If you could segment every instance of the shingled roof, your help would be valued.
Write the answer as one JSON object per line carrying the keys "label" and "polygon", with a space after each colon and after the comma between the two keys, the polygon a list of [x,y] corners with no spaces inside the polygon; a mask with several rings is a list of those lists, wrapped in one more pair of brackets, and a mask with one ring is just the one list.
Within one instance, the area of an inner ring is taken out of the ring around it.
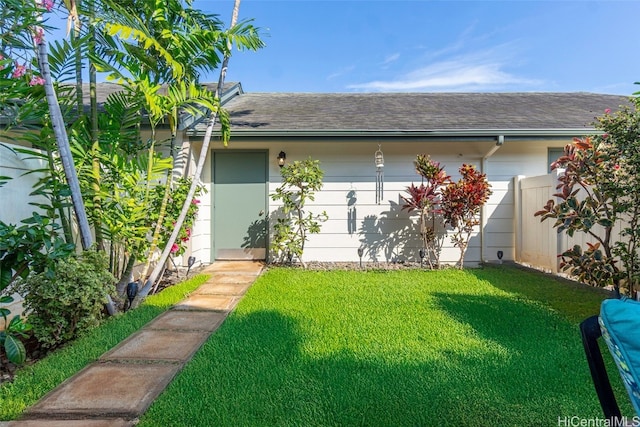
{"label": "shingled roof", "polygon": [[589,130],[595,117],[603,114],[606,109],[617,110],[621,105],[629,103],[629,98],[623,96],[586,93],[241,93],[227,102],[224,108],[230,113],[233,135],[248,134],[300,134],[327,133],[340,134],[390,132],[461,133],[478,134],[483,132],[508,131],[519,133]]}

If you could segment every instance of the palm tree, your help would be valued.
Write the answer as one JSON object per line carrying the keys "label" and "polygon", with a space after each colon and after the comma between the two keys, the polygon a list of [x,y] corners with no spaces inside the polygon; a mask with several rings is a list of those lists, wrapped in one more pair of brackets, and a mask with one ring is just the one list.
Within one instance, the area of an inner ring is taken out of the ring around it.
{"label": "palm tree", "polygon": [[[202,115],[206,111],[214,111],[214,116],[220,112],[218,93],[208,98],[197,87],[199,75],[203,72],[218,67],[221,55],[226,59],[222,67],[226,71],[232,40],[236,41],[240,47],[256,49],[262,46],[255,29],[246,22],[236,26],[239,3],[235,6],[232,30],[225,33],[220,30],[221,22],[213,15],[207,15],[189,8],[182,9],[182,2],[175,0],[149,7],[149,3],[132,1],[115,3],[105,0],[97,21],[105,41],[93,59],[101,71],[109,72],[111,78],[144,93],[145,107],[153,130],[156,121],[166,120],[170,125],[173,134],[177,128],[180,112],[188,111],[193,115]],[[162,252],[168,254],[180,231],[190,203],[197,188],[201,169],[192,183],[192,187],[183,209],[183,218],[176,224],[169,242]],[[152,275],[154,283],[167,260],[168,255],[162,256]],[[172,175],[167,173],[165,197],[162,206],[166,206]],[[167,96],[160,95],[158,91],[159,84],[167,87]],[[141,293],[145,295],[151,288],[145,285]],[[158,231],[156,227],[153,242],[157,241]],[[161,15],[162,19],[150,19]],[[117,14],[118,20],[110,18]],[[229,135],[225,127],[224,135]],[[160,213],[162,219],[163,209]]]}
{"label": "palm tree", "polygon": [[[67,181],[70,188],[73,208],[75,213],[82,245],[84,250],[90,250],[93,245],[91,230],[89,224],[75,167],[64,120],[53,84],[49,64],[48,53],[44,33],[35,39],[37,52],[37,58],[41,74],[44,81],[44,88],[48,106],[59,154]],[[115,309],[112,301],[108,294],[106,295],[107,301],[106,308],[110,315],[115,314]]]}
{"label": "palm tree", "polygon": [[[204,138],[198,161],[191,186],[180,214],[177,220],[173,231],[154,269],[148,278],[140,292],[140,297],[146,296],[151,289],[163,269],[163,267],[169,257],[171,248],[175,242],[186,217],[191,201],[194,196],[201,177],[208,151],[212,133],[220,108],[212,110]],[[227,39],[226,49],[224,51],[224,58],[221,67],[218,83],[215,94],[216,100],[219,100],[220,93],[223,86],[226,75],[229,59],[231,55],[231,39]],[[240,4],[240,0],[235,0],[230,26],[232,32],[237,22]]]}

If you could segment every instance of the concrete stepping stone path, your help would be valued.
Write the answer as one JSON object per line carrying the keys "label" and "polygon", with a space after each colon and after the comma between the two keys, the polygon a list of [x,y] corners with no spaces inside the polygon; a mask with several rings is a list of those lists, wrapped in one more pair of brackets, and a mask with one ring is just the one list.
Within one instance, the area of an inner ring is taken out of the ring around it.
{"label": "concrete stepping stone path", "polygon": [[211,274],[210,279],[184,300],[146,325],[140,330],[103,355],[99,360],[91,364],[53,390],[25,412],[21,420],[1,423],[0,427],[77,427],[115,427],[135,425],[137,418],[143,414],[207,339],[220,326],[264,268],[264,263],[249,261],[218,261],[207,267],[203,272]]}

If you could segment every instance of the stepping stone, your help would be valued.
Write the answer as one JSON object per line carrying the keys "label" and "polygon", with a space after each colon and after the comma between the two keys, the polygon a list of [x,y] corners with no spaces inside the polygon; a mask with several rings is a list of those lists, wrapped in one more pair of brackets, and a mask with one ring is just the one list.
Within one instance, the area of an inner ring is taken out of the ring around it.
{"label": "stepping stone", "polygon": [[67,419],[63,420],[32,420],[14,421],[6,423],[0,422],[0,427],[82,427],[131,427],[135,425],[133,421],[129,421],[119,418],[115,419],[75,419],[71,420]]}
{"label": "stepping stone", "polygon": [[203,272],[217,272],[221,271],[228,272],[243,272],[241,273],[255,272],[256,275],[260,273],[264,267],[264,263],[260,262],[252,261],[216,261],[204,269]]}
{"label": "stepping stone", "polygon": [[165,363],[145,364],[95,363],[84,369],[48,394],[25,413],[24,419],[44,418],[49,419],[79,418],[86,417],[99,418],[103,417],[132,419],[145,412],[154,400],[166,387],[182,365]]}
{"label": "stepping stone", "polygon": [[145,329],[178,330],[198,330],[211,332],[215,331],[226,317],[227,313],[212,311],[198,311],[176,310],[169,310],[161,315],[145,326]]}
{"label": "stepping stone", "polygon": [[128,421],[121,418],[113,418],[115,419],[101,420],[90,420],[86,419],[80,420],[36,420],[12,421],[5,423],[0,422],[0,427],[4,426],[11,427],[131,427],[136,424],[132,421]]}
{"label": "stepping stone", "polygon": [[257,276],[244,274],[236,274],[218,273],[214,273],[208,280],[205,284],[216,284],[220,283],[229,284],[251,284],[255,281]]}
{"label": "stepping stone", "polygon": [[217,283],[206,283],[200,286],[194,293],[194,295],[218,295],[237,296],[241,296],[245,294],[248,289],[251,285],[251,283],[227,283],[219,282]]}
{"label": "stepping stone", "polygon": [[132,335],[113,349],[103,355],[99,360],[121,360],[183,362],[189,360],[194,353],[199,349],[202,344],[211,334],[207,331],[176,331],[148,330],[145,328]]}
{"label": "stepping stone", "polygon": [[174,308],[176,310],[208,310],[227,311],[233,308],[237,302],[236,298],[232,296],[214,295],[207,295],[195,294],[177,304]]}

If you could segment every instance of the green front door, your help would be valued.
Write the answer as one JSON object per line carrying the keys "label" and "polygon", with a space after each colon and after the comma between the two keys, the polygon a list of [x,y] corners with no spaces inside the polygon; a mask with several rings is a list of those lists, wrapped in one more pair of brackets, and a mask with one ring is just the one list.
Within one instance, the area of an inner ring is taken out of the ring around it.
{"label": "green front door", "polygon": [[266,151],[225,150],[213,152],[213,254],[214,260],[227,259],[266,259],[267,214],[267,155]]}

